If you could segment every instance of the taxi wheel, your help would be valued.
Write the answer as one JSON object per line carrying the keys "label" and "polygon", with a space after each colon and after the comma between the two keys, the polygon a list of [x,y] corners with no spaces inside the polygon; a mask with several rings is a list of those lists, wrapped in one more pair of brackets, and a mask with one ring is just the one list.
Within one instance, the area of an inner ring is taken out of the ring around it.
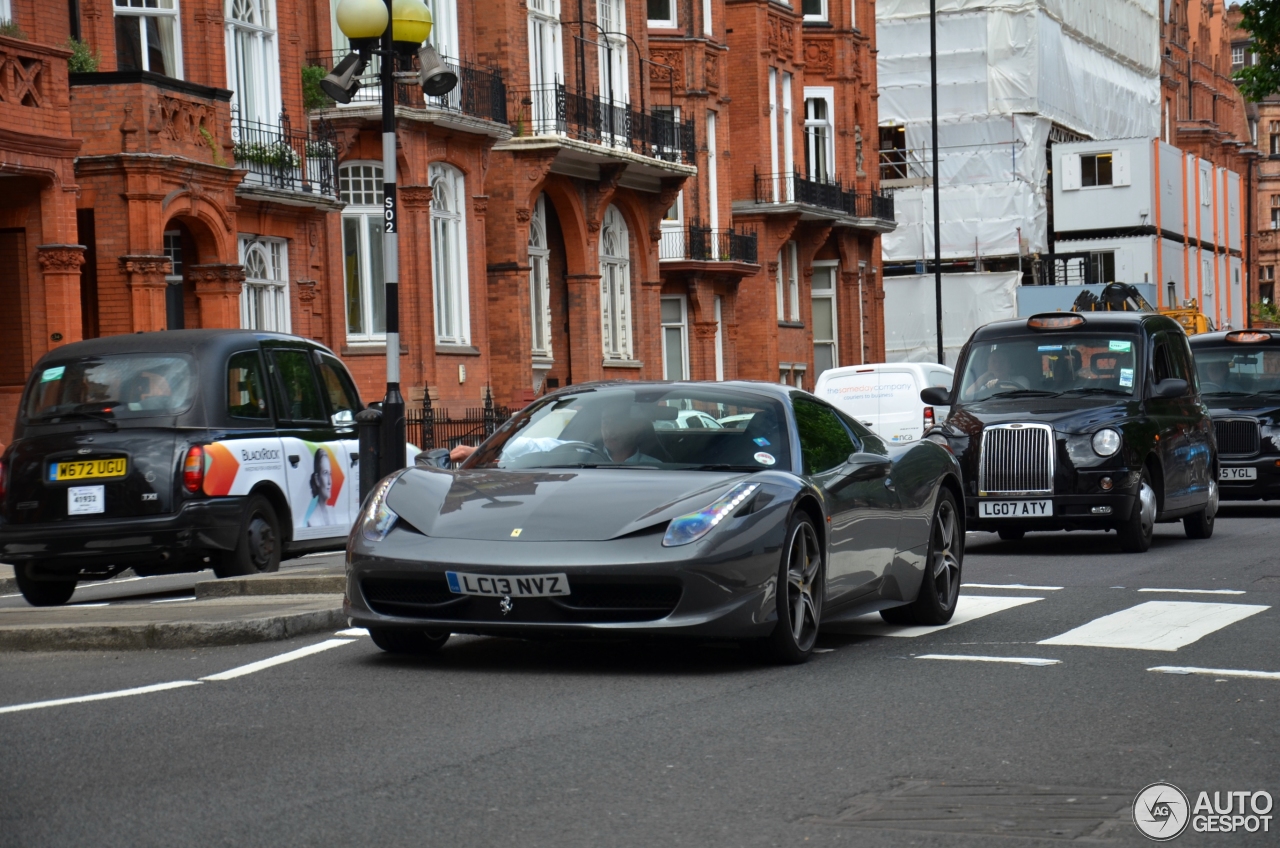
{"label": "taxi wheel", "polygon": [[1004,541],[1017,541],[1023,539],[1026,532],[1025,530],[1009,529],[1003,529],[998,531],[999,538]]}
{"label": "taxi wheel", "polygon": [[451,634],[447,632],[440,633],[422,630],[406,630],[382,628],[369,628],[369,634],[375,645],[385,652],[406,655],[426,655],[438,652],[449,639]]}
{"label": "taxi wheel", "polygon": [[281,542],[278,519],[270,502],[262,495],[253,495],[248,500],[240,529],[236,548],[232,551],[223,553],[214,568],[217,577],[244,576],[278,571],[281,557]]}
{"label": "taxi wheel", "polygon": [[1191,539],[1207,539],[1211,537],[1214,529],[1219,498],[1217,483],[1211,480],[1209,484],[1209,501],[1203,510],[1183,519],[1185,536]]}
{"label": "taxi wheel", "polygon": [[1138,496],[1135,502],[1129,519],[1117,527],[1118,540],[1122,551],[1129,553],[1145,553],[1151,545],[1158,506],[1155,493],[1148,470],[1143,469]]}
{"label": "taxi wheel", "polygon": [[38,580],[29,575],[28,570],[31,566],[20,566],[15,569],[16,581],[20,592],[30,605],[40,607],[61,606],[71,599],[76,587],[76,580]]}

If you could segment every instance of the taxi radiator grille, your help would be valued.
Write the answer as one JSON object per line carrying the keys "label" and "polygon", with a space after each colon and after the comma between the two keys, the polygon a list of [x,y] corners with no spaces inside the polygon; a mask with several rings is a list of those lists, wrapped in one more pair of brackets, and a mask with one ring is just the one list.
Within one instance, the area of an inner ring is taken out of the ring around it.
{"label": "taxi radiator grille", "polygon": [[1219,419],[1214,421],[1215,435],[1220,456],[1251,456],[1260,452],[1260,440],[1259,427],[1256,421],[1249,419]]}
{"label": "taxi radiator grille", "polygon": [[1054,442],[1052,430],[1047,425],[1019,425],[1014,427],[1000,426],[987,427],[983,433],[979,481],[979,489],[986,493],[1053,493],[1053,457]]}

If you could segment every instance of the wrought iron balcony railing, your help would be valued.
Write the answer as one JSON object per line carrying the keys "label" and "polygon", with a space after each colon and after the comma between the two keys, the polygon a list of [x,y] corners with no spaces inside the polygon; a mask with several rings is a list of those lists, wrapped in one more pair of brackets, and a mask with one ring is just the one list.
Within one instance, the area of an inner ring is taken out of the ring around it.
{"label": "wrought iron balcony railing", "polygon": [[572,91],[562,84],[511,88],[512,124],[517,136],[560,135],[595,144],[618,148],[665,161],[688,164],[696,163],[696,146],[693,120],[678,121],[671,112],[656,109],[646,113],[635,109],[628,103],[609,99],[596,94],[584,94]]}
{"label": "wrought iron balcony railing", "polygon": [[712,229],[694,224],[682,229],[663,228],[659,245],[659,258],[663,261],[688,260],[710,262],[739,262],[757,265],[757,233],[730,229]]}
{"label": "wrought iron balcony railing", "polygon": [[755,201],[760,204],[783,203],[800,203],[836,211],[851,217],[894,221],[894,199],[892,194],[884,192],[857,192],[844,186],[837,180],[820,181],[811,179],[797,172],[762,174],[757,172],[755,176]]}
{"label": "wrought iron balcony railing", "polygon": [[283,114],[275,125],[246,120],[233,110],[231,123],[234,159],[237,167],[249,171],[242,185],[259,186],[280,190],[336,198],[337,149],[335,132],[326,121],[321,120],[313,131],[293,129],[287,114]]}
{"label": "wrought iron balcony railing", "polygon": [[[443,61],[459,78],[458,85],[448,94],[437,97],[428,97],[417,84],[396,84],[396,103],[401,106],[444,110],[502,124],[507,124],[507,90],[501,71],[495,68],[484,68],[467,61],[445,57]],[[361,86],[349,105],[381,104],[380,57],[374,56],[359,79]],[[328,68],[334,67],[346,54],[342,51],[315,51],[307,53],[309,62]]]}

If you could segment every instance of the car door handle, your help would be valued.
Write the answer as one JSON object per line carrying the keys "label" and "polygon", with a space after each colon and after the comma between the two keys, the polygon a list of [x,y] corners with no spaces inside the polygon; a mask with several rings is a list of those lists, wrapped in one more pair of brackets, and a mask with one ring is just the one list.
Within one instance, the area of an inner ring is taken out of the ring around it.
{"label": "car door handle", "polygon": [[351,454],[349,458],[350,460],[350,465],[353,467],[359,464],[360,458],[359,454]]}
{"label": "car door handle", "polygon": [[289,455],[288,457],[291,467],[297,468],[299,464],[300,460],[300,455]]}

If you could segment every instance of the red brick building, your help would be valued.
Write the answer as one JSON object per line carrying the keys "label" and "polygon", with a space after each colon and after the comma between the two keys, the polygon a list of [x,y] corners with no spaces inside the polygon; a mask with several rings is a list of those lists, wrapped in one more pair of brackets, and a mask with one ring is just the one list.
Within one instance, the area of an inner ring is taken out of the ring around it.
{"label": "red brick building", "polygon": [[[497,404],[519,404],[554,387],[609,378],[780,379],[808,386],[825,366],[880,360],[883,354],[878,237],[893,224],[892,202],[878,194],[878,169],[864,167],[863,136],[876,126],[874,3],[795,0],[794,6],[768,0],[428,0],[437,22],[431,39],[460,77],[458,89],[438,99],[409,84],[397,87],[402,379],[411,402],[429,385],[435,403],[475,407],[489,387]],[[327,102],[303,79],[331,66],[348,51],[328,3],[291,0],[0,0],[0,18],[12,19],[23,35],[0,42],[0,286],[4,287],[11,344],[0,357],[0,432],[9,432],[26,372],[48,348],[86,336],[177,328],[245,326],[289,331],[321,340],[345,358],[367,399],[380,397],[385,371],[385,313],[382,295],[380,93],[372,70],[350,105]],[[80,38],[97,60],[96,70],[69,49],[68,37]]]}

